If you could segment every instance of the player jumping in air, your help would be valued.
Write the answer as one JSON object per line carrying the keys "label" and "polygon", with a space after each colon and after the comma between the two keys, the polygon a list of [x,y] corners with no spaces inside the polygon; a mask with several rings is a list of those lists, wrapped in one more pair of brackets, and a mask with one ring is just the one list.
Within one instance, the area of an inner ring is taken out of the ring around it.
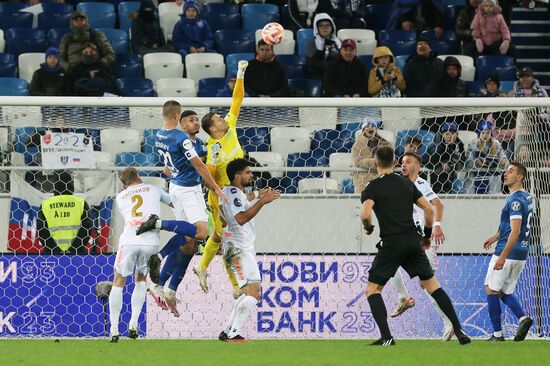
{"label": "player jumping in air", "polygon": [[525,265],[529,249],[529,241],[530,221],[533,211],[533,202],[530,193],[523,189],[523,184],[527,174],[525,166],[517,162],[511,162],[504,174],[504,185],[508,187],[510,193],[502,210],[498,232],[484,242],[484,248],[488,249],[496,242],[496,248],[488,266],[485,284],[489,314],[494,333],[488,340],[493,342],[504,341],[501,322],[501,310],[499,299],[511,309],[512,313],[519,319],[519,325],[513,341],[523,341],[533,323],[533,319],[526,315],[519,302],[513,293],[521,273]]}

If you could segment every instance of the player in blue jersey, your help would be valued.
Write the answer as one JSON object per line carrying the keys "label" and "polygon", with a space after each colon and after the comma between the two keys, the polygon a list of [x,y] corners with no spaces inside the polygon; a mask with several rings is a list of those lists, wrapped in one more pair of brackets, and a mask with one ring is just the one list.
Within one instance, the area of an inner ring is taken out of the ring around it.
{"label": "player in blue jersey", "polygon": [[[163,107],[163,127],[156,132],[155,147],[162,158],[170,177],[169,193],[173,203],[176,220],[183,220],[196,225],[198,231],[194,239],[205,240],[208,233],[208,219],[207,210],[202,190],[202,182],[221,199],[225,201],[225,195],[217,184],[203,161],[206,156],[205,144],[195,135],[201,130],[196,112],[188,111],[181,113],[181,105],[176,101],[167,101]],[[152,256],[150,262],[151,280],[158,286],[151,286],[150,291],[157,302],[162,305],[163,300],[174,315],[179,316],[176,306],[176,290],[183,276],[192,256],[196,251],[196,243],[190,238],[175,234],[157,256]],[[172,275],[173,281],[167,290],[163,291],[159,273],[160,261],[167,256],[163,281]],[[177,129],[178,121],[182,124],[183,131]],[[176,249],[182,247],[181,253]],[[154,226],[155,217],[151,221]]]}
{"label": "player in blue jersey", "polygon": [[529,249],[529,239],[530,221],[533,211],[533,204],[531,194],[522,188],[527,174],[525,166],[517,162],[511,162],[504,175],[504,183],[508,188],[510,193],[502,210],[499,228],[498,232],[484,242],[484,248],[488,249],[496,242],[496,248],[489,264],[485,281],[489,314],[494,333],[487,341],[496,342],[505,340],[502,330],[501,319],[501,310],[499,299],[508,306],[519,321],[517,332],[513,341],[523,341],[533,323],[533,319],[526,315],[519,302],[513,293],[521,273],[525,265]]}

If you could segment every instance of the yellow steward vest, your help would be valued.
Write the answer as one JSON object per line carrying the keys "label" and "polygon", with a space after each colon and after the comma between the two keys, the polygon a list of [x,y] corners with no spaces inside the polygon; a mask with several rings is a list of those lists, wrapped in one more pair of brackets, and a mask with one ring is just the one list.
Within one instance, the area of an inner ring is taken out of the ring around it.
{"label": "yellow steward vest", "polygon": [[71,195],[56,195],[42,202],[42,211],[45,217],[51,236],[55,241],[61,250],[66,251],[71,247],[73,241],[76,237],[78,232],[81,227],[81,217],[84,210],[85,201],[81,198]]}

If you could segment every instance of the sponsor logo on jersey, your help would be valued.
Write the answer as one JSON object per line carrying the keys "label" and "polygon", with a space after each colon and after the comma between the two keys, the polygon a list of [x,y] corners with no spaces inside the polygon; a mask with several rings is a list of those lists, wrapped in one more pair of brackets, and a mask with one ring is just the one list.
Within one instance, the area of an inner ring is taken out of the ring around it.
{"label": "sponsor logo on jersey", "polygon": [[184,149],[188,150],[192,148],[193,146],[192,141],[189,139],[187,139],[183,141],[183,145]]}
{"label": "sponsor logo on jersey", "polygon": [[520,202],[516,201],[515,201],[511,203],[511,209],[515,211],[516,211],[520,210],[521,206]]}
{"label": "sponsor logo on jersey", "polygon": [[234,205],[234,206],[238,207],[242,207],[242,204],[240,200],[238,199],[240,198],[235,198],[233,203]]}

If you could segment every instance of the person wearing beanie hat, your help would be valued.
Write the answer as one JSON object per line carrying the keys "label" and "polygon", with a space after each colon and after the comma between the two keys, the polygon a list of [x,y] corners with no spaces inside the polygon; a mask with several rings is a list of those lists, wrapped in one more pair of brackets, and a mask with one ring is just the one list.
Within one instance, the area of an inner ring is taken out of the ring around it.
{"label": "person wearing beanie hat", "polygon": [[452,56],[445,57],[443,64],[443,69],[442,74],[439,79],[434,82],[429,86],[425,96],[432,97],[462,97],[466,96],[466,85],[464,81],[460,79],[461,75],[462,67],[458,59]]}
{"label": "person wearing beanie hat", "polygon": [[482,92],[482,96],[487,97],[507,97],[506,93],[505,93],[500,90],[500,79],[498,75],[499,74],[490,74],[485,81],[485,88]]}
{"label": "person wearing beanie hat", "polygon": [[66,82],[64,73],[59,62],[60,54],[59,48],[49,47],[45,53],[45,62],[41,64],[39,69],[34,72],[29,88],[30,95],[35,96],[60,96],[65,95],[65,86]]}
{"label": "person wearing beanie hat", "polygon": [[456,122],[446,122],[441,125],[440,132],[441,138],[435,147],[434,151],[430,154],[428,166],[432,171],[431,176],[432,187],[435,193],[451,193],[454,181],[457,177],[457,171],[461,170],[464,166],[465,160],[465,148],[464,144],[460,139],[458,135],[458,126]]}
{"label": "person wearing beanie hat", "polygon": [[324,96],[333,97],[339,96],[342,97],[353,97],[355,98],[368,96],[368,78],[362,61],[358,59],[357,55],[356,42],[352,39],[347,39],[343,41],[338,57],[328,63],[325,71],[323,80]]}
{"label": "person wearing beanie hat", "polygon": [[374,66],[370,72],[368,82],[368,91],[371,96],[376,97],[400,97],[402,92],[404,92],[406,84],[400,69],[395,64],[395,58],[389,48],[385,46],[382,46],[375,49],[372,61]]}
{"label": "person wearing beanie hat", "polygon": [[425,97],[428,86],[440,77],[443,67],[443,61],[437,58],[430,45],[430,40],[422,37],[418,37],[416,45],[416,53],[409,57],[403,69],[403,74],[406,84],[405,93],[407,97]]}
{"label": "person wearing beanie hat", "polygon": [[184,57],[190,53],[197,53],[212,52],[214,44],[212,32],[208,23],[204,20],[200,18],[200,9],[198,3],[194,0],[187,0],[184,4],[184,10],[180,20],[175,24],[172,36],[172,43],[177,51]]}
{"label": "person wearing beanie hat", "polygon": [[309,41],[306,48],[306,70],[309,78],[323,80],[324,71],[329,61],[334,60],[338,56],[341,45],[341,40],[336,36],[337,29],[333,20],[328,13],[320,13],[315,16],[313,23],[313,31],[314,35]]}
{"label": "person wearing beanie hat", "polygon": [[155,6],[152,0],[142,0],[141,2],[139,11],[129,16],[133,18],[131,28],[131,34],[132,50],[142,56],[149,53],[162,52],[173,52],[175,51],[174,47],[166,42],[159,20],[155,14]]}

